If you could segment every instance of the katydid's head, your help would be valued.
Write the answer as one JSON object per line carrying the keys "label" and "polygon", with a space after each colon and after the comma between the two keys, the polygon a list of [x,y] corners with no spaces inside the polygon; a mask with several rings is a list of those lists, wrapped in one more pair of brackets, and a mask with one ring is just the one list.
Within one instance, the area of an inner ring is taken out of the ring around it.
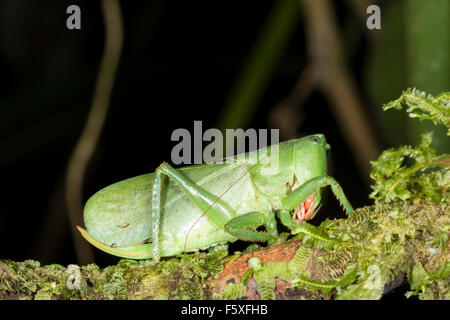
{"label": "katydid's head", "polygon": [[302,184],[315,177],[326,174],[327,165],[326,156],[326,151],[330,148],[326,141],[324,134],[314,134],[316,135],[311,135],[298,140],[294,147],[294,157],[293,161],[294,169],[294,173],[298,182]]}
{"label": "katydid's head", "polygon": [[[293,164],[295,177],[299,186],[303,185],[308,181],[316,177],[321,176],[326,174],[327,164],[327,151],[331,148],[326,142],[325,136],[322,134],[314,134],[301,139],[294,145],[294,155]],[[301,221],[312,219],[315,215],[317,213],[321,198],[320,190],[310,189],[312,190],[305,190],[308,194],[308,198],[297,207],[294,214],[294,218],[297,217]]]}

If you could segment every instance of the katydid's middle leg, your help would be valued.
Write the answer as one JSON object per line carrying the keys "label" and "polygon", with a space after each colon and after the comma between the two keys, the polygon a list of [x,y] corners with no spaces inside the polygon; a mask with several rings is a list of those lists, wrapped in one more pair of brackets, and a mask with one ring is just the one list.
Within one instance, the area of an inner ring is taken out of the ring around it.
{"label": "katydid's middle leg", "polygon": [[[277,241],[278,237],[275,218],[273,212],[249,212],[231,219],[225,226],[225,230],[232,235],[242,240],[251,241],[258,241],[263,242],[267,241],[271,244],[276,241]],[[255,229],[260,226],[264,226],[266,228],[266,232],[255,231]]]}

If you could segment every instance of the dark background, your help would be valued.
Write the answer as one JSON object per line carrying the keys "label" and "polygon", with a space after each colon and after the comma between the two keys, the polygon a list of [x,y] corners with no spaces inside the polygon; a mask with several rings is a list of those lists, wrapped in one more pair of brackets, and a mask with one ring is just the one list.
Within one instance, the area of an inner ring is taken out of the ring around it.
{"label": "dark background", "polygon": [[[76,264],[74,248],[64,200],[64,179],[69,158],[83,128],[91,103],[104,42],[103,20],[99,1],[30,1],[0,0],[0,175],[1,179],[0,208],[0,259],[24,260],[35,259],[44,263]],[[164,160],[170,160],[170,154],[175,142],[170,141],[171,133],[179,127],[193,131],[193,120],[203,120],[203,130],[217,126],[218,118],[252,47],[273,5],[274,1],[192,1],[154,0],[150,1],[121,1],[125,35],[122,55],[105,124],[98,146],[86,172],[83,189],[84,201],[101,188],[123,179],[153,171]],[[332,1],[348,65],[364,108],[382,149],[410,141],[400,138],[406,129],[402,122],[395,124],[387,133],[378,114],[381,105],[400,96],[402,90],[411,85],[405,65],[404,12],[408,5],[403,1],[377,1],[382,8],[383,26],[381,30],[369,31],[352,6],[352,1]],[[332,147],[328,172],[340,182],[354,208],[370,204],[370,187],[357,169],[355,159],[331,109],[329,101],[320,90],[314,90],[303,105],[296,137],[323,132]],[[274,106],[288,95],[309,60],[303,19],[299,9],[299,18],[292,36],[276,65],[247,128],[270,128],[269,118]],[[66,29],[66,7],[71,4],[80,5],[82,14],[82,30]],[[326,190],[325,205],[315,220],[315,225],[325,218],[342,216],[339,206]],[[95,249],[96,262],[104,265],[119,260]],[[392,69],[393,61],[401,61]]]}

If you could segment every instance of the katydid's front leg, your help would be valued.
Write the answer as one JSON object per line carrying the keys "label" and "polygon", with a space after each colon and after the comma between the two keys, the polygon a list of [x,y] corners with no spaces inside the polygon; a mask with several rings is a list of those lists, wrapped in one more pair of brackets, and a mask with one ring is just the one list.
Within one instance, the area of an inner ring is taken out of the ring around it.
{"label": "katydid's front leg", "polygon": [[[276,239],[276,226],[274,226],[275,220],[273,215],[252,212],[233,218],[233,209],[226,203],[215,195],[205,190],[168,164],[164,162],[157,169],[153,186],[152,223],[153,256],[155,261],[158,262],[160,257],[159,240],[160,236],[159,231],[161,208],[161,180],[162,174],[167,175],[172,182],[176,184],[210,221],[220,229],[225,230],[232,235],[242,240],[265,241]],[[264,225],[270,234],[248,230],[258,225]]]}
{"label": "katydid's front leg", "polygon": [[[353,209],[351,205],[347,199],[342,189],[338,183],[335,179],[327,175],[322,175],[311,179],[303,184],[287,196],[282,202],[285,210],[291,211],[303,205],[306,200],[310,201],[314,201],[314,196],[319,189],[326,186],[331,186],[332,191],[343,207],[348,214],[353,214]],[[313,210],[309,214],[307,213],[303,215],[303,220],[309,219],[313,217],[314,211],[314,206],[309,210]],[[286,219],[285,215],[286,213],[285,211],[279,214],[281,214],[280,218],[283,217],[282,221]],[[286,226],[287,220],[285,224]]]}

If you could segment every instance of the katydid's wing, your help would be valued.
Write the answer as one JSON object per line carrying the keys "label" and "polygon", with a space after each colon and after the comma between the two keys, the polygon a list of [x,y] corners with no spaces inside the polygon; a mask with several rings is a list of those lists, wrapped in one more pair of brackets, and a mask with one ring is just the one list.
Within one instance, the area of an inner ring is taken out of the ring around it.
{"label": "katydid's wing", "polygon": [[[152,223],[151,214],[153,181],[156,176],[152,173],[138,176],[115,183],[99,191],[88,200],[84,209],[84,217],[86,228],[90,235],[97,240],[110,246],[121,247],[144,242],[152,237]],[[164,176],[162,190],[162,201],[164,205],[161,214],[161,231],[167,231],[173,234],[178,230],[181,235],[185,225],[191,226],[202,213],[187,198],[174,183]],[[247,169],[240,164],[213,164],[180,168],[181,172],[200,186],[218,196]],[[227,199],[236,198],[236,194],[231,191]]]}

